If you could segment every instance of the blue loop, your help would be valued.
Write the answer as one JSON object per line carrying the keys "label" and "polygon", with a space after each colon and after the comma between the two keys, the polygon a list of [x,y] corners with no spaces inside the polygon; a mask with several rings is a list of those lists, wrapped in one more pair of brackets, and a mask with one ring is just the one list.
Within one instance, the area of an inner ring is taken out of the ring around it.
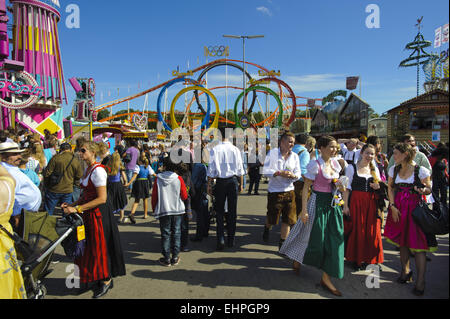
{"label": "blue loop", "polygon": [[[173,79],[175,80],[170,81],[167,85],[163,87],[158,97],[157,104],[157,109],[158,121],[160,121],[163,125],[165,129],[171,132],[173,131],[171,127],[164,121],[164,118],[162,114],[161,107],[162,98],[168,88],[179,82],[185,82],[190,81],[193,85],[197,85],[198,86],[203,87],[202,85],[198,84],[196,84],[197,81],[187,78],[182,77],[184,78]],[[211,103],[209,95],[207,95],[207,110],[206,115],[201,125],[200,129],[205,128],[209,128],[210,126],[209,121],[210,123]]]}

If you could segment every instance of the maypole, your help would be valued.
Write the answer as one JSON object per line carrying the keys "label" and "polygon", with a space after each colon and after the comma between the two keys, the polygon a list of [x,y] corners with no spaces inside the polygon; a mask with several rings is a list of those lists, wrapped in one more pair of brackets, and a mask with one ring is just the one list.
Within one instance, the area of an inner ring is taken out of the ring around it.
{"label": "maypole", "polygon": [[406,67],[417,66],[417,96],[419,96],[420,69],[420,65],[425,64],[431,56],[430,54],[424,51],[424,48],[431,46],[431,42],[424,39],[424,38],[420,31],[423,17],[417,20],[418,33],[415,38],[413,42],[411,42],[406,45],[405,49],[410,50],[414,50],[409,57],[400,63],[399,67]]}

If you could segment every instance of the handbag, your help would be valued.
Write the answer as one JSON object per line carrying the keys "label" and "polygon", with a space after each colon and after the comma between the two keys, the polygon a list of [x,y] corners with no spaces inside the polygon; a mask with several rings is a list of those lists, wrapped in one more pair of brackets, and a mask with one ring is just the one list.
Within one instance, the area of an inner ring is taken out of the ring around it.
{"label": "handbag", "polygon": [[73,230],[66,239],[61,242],[61,246],[62,246],[67,257],[74,259],[78,258],[83,256],[86,246],[87,240],[86,242],[84,231],[84,225],[80,216],[75,214],[65,216],[57,221],[56,230],[59,235],[64,234],[68,229],[72,228]]}
{"label": "handbag", "polygon": [[[414,221],[422,230],[425,234],[438,235],[445,235],[449,233],[449,221],[448,208],[446,204],[442,202],[438,201],[433,204],[433,209],[431,209],[427,203],[423,200],[421,200],[416,208],[413,210],[412,215]],[[434,195],[433,193],[433,198],[439,198]]]}

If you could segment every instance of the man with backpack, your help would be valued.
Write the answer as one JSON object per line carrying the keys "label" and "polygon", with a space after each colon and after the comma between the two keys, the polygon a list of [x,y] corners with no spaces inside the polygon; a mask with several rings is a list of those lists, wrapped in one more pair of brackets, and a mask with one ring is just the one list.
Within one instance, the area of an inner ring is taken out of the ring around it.
{"label": "man with backpack", "polygon": [[83,176],[83,172],[80,161],[73,155],[71,144],[65,143],[60,146],[60,153],[52,158],[43,173],[45,188],[46,188],[44,200],[44,208],[48,213],[49,215],[53,215],[54,209],[58,204],[67,203],[72,203],[72,194],[74,189],[74,185],[77,186]]}

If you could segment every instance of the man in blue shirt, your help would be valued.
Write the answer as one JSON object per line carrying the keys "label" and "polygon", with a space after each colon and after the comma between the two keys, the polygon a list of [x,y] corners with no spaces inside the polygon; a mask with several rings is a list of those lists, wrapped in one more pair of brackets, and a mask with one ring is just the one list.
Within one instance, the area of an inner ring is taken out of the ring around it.
{"label": "man in blue shirt", "polygon": [[[308,135],[304,134],[298,134],[295,139],[295,144],[292,151],[298,155],[300,162],[301,176],[307,173],[307,166],[310,161],[310,155],[308,151],[305,146],[307,141]],[[295,191],[295,198],[297,217],[301,213],[302,207],[302,193],[304,184],[303,177],[300,177],[300,179],[294,183]]]}

